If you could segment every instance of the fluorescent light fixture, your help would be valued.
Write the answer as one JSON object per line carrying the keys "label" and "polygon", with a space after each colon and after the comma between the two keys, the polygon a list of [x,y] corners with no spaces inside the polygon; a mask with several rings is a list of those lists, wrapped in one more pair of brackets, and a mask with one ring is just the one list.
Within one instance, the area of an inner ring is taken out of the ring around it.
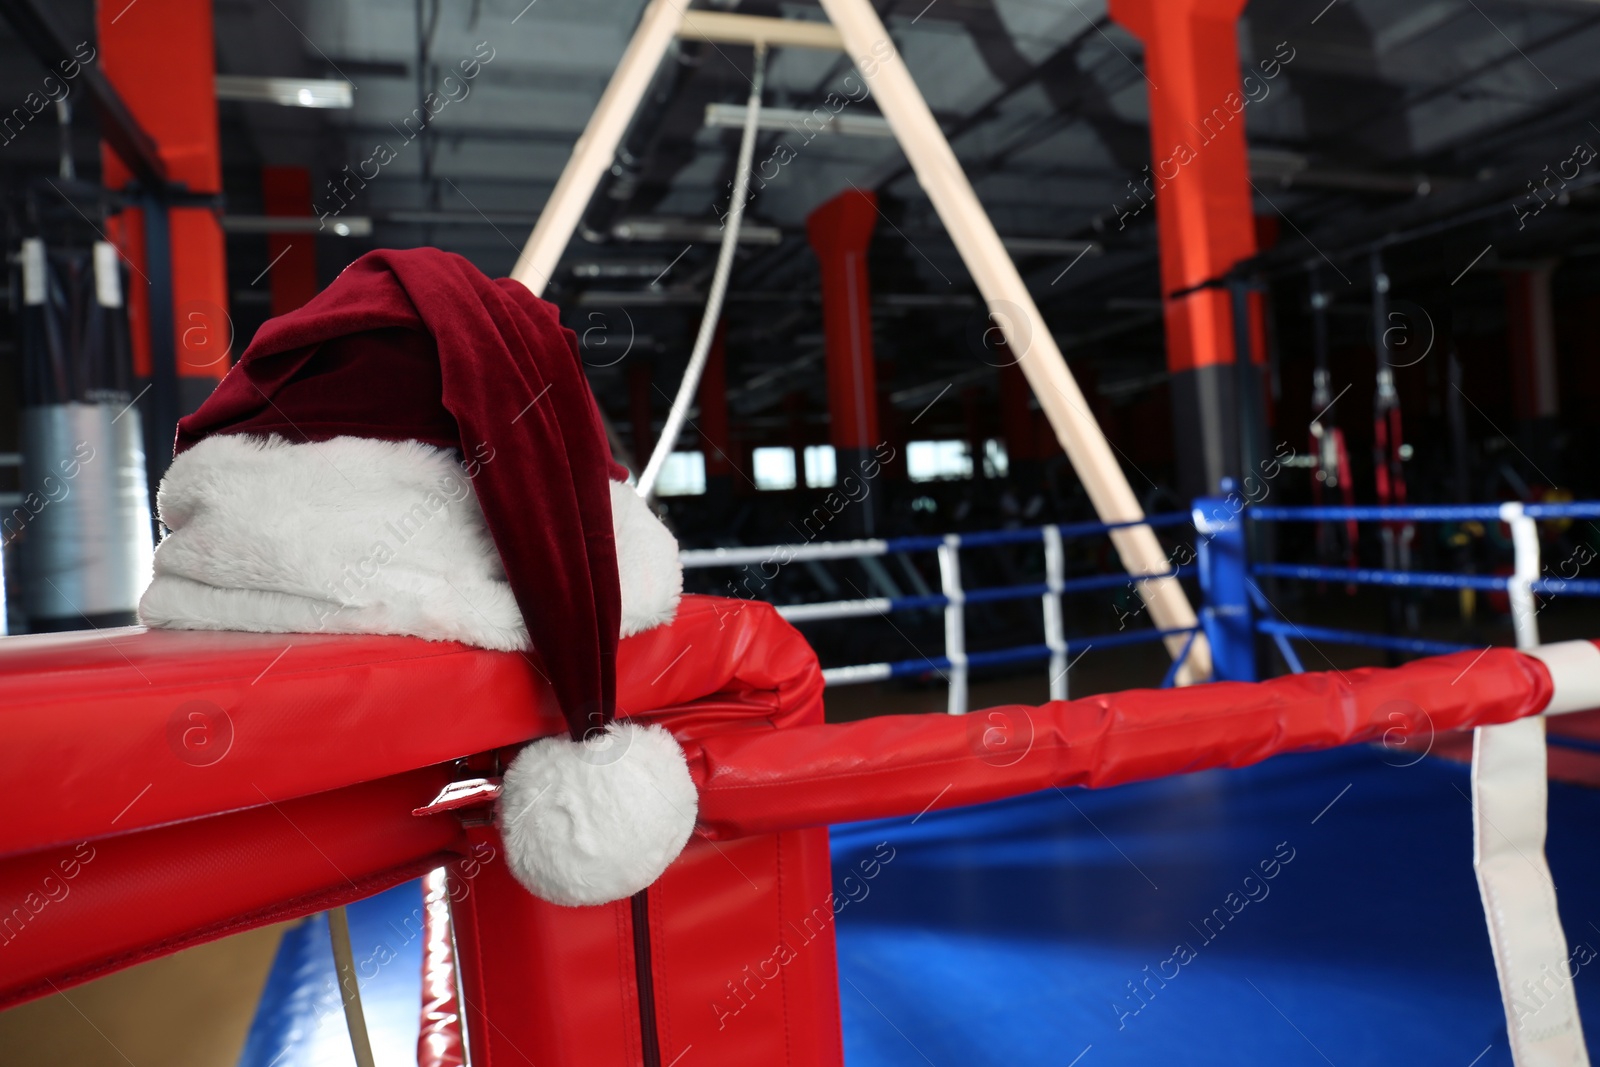
{"label": "fluorescent light fixture", "polygon": [[393,210],[383,215],[379,221],[401,224],[460,226],[491,226],[532,227],[538,222],[538,214],[502,213],[486,214],[475,211],[449,211]]}
{"label": "fluorescent light fixture", "polygon": [[[812,110],[763,107],[757,119],[758,130],[793,132],[809,139],[812,135],[829,133],[841,135],[882,138],[890,138],[894,135],[886,119],[879,115],[851,113],[847,111],[834,112],[823,105]],[[744,128],[747,112],[747,105],[713,103],[706,106],[705,126],[709,128]]]}
{"label": "fluorescent light fixture", "polygon": [[577,278],[594,279],[637,278],[655,279],[665,274],[673,264],[663,260],[638,262],[628,261],[588,261],[576,262],[571,265],[572,274]]}
{"label": "fluorescent light fixture", "polygon": [[1302,154],[1292,151],[1261,147],[1249,147],[1248,152],[1248,164],[1251,176],[1287,182],[1297,174],[1307,169],[1309,165],[1308,159]]}
{"label": "fluorescent light fixture", "polygon": [[1058,255],[1099,254],[1104,250],[1098,242],[1085,240],[1023,237],[1019,236],[1002,236],[1002,242],[1013,255]]}
{"label": "fluorescent light fixture", "polygon": [[353,87],[349,82],[339,79],[313,79],[228,75],[217,75],[215,81],[216,99],[268,103],[295,107],[348,109],[353,107]]}
{"label": "fluorescent light fixture", "polygon": [[579,295],[576,302],[579,307],[629,307],[700,306],[706,302],[704,292],[690,290],[649,289],[635,290],[608,290],[590,289]]}
{"label": "fluorescent light fixture", "polygon": [[372,219],[364,216],[339,216],[324,220],[316,216],[276,216],[226,215],[223,219],[223,230],[230,233],[265,234],[303,233],[366,237],[372,233]]}
{"label": "fluorescent light fixture", "polygon": [[1440,180],[1424,174],[1399,174],[1379,171],[1340,169],[1312,165],[1304,155],[1291,151],[1253,146],[1248,152],[1248,161],[1251,177],[1277,182],[1285,186],[1294,186],[1350,190],[1403,195],[1427,195],[1440,187]]}
{"label": "fluorescent light fixture", "polygon": [[[638,241],[702,243],[720,243],[723,231],[720,225],[687,219],[657,218],[634,218],[621,220],[612,227],[611,237],[624,241]],[[782,234],[776,227],[754,225],[747,222],[740,227],[739,242],[743,244],[775,245],[781,242]]]}

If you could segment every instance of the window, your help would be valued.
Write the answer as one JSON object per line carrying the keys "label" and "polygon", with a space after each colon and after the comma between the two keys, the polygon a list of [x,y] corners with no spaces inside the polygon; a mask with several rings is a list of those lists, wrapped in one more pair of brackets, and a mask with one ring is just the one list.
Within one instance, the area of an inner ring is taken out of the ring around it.
{"label": "window", "polygon": [[907,444],[907,471],[910,481],[917,482],[969,478],[973,475],[973,465],[967,441],[961,440],[937,440],[933,441],[912,441]]}
{"label": "window", "polygon": [[752,455],[754,482],[758,490],[793,490],[797,485],[796,475],[795,452],[791,447],[763,447],[754,449]]}
{"label": "window", "polygon": [[655,491],[658,496],[679,496],[700,495],[706,492],[706,471],[704,455],[701,451],[680,451],[670,453],[659,474]]}
{"label": "window", "polygon": [[805,482],[808,488],[822,488],[831,487],[837,484],[836,455],[833,446],[829,445],[806,446],[804,453]]}
{"label": "window", "polygon": [[1009,471],[1009,459],[1004,440],[990,438],[985,441],[984,471],[986,476],[992,478],[1005,478]]}

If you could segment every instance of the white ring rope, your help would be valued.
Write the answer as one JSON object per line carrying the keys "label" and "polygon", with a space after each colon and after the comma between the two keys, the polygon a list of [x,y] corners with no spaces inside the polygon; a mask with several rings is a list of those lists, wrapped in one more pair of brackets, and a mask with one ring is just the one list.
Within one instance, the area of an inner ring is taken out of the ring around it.
{"label": "white ring rope", "polygon": [[766,60],[766,45],[758,43],[755,47],[754,69],[732,192],[732,199],[706,306],[689,362],[659,439],[638,481],[637,492],[647,500],[651,497],[662,468],[675,446],[700,381],[719,322],[740,230],[747,196],[760,110]]}

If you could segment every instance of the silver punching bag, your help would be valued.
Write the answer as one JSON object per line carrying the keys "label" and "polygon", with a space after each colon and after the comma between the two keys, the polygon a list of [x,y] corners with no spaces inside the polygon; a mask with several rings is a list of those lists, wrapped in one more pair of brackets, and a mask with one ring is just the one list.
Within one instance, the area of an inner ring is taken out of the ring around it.
{"label": "silver punching bag", "polygon": [[24,357],[30,369],[21,418],[21,504],[0,519],[6,543],[18,547],[18,592],[29,629],[38,632],[131,624],[151,571],[153,536],[140,417],[130,394],[122,279],[116,251],[109,243],[95,242],[91,261],[69,262],[55,271],[41,240],[29,239],[23,243]]}

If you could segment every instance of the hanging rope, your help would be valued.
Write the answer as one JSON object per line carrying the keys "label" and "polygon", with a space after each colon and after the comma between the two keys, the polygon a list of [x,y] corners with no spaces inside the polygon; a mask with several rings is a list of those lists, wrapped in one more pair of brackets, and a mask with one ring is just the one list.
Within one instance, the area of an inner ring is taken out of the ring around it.
{"label": "hanging rope", "polygon": [[755,47],[754,68],[732,193],[732,199],[706,306],[687,368],[653,452],[638,481],[637,492],[647,500],[652,496],[662,468],[675,446],[700,381],[720,318],[744,212],[760,111],[766,61],[766,46],[758,42]]}

